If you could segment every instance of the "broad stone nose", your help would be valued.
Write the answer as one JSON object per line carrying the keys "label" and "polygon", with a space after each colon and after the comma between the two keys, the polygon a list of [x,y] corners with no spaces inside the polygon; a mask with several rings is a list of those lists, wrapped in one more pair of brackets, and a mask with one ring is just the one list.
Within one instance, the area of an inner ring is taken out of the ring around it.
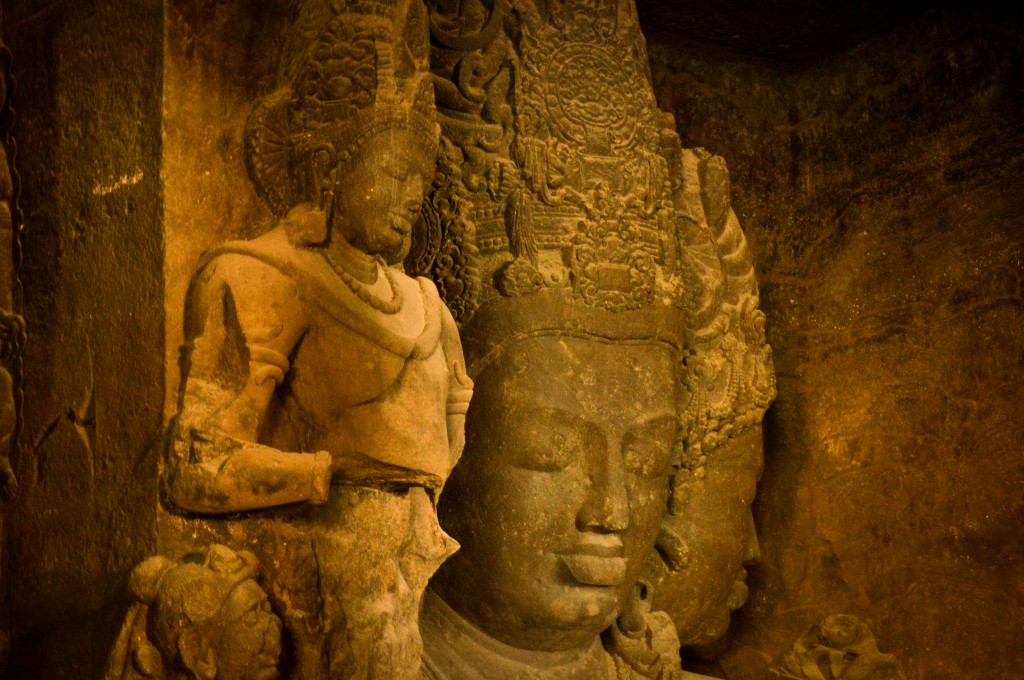
{"label": "broad stone nose", "polygon": [[626,473],[620,449],[603,443],[591,450],[589,476],[591,484],[577,518],[577,527],[582,531],[594,531],[604,533],[623,532],[629,527],[629,499],[626,487]]}

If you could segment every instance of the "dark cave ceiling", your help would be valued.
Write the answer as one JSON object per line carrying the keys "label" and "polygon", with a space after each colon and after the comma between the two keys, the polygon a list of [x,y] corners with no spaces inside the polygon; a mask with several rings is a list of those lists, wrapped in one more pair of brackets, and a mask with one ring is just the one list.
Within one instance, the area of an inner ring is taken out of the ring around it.
{"label": "dark cave ceiling", "polygon": [[[719,0],[709,3],[690,0],[636,0],[644,32],[651,43],[668,43],[690,41],[710,45],[741,56],[791,63],[807,63],[847,50],[866,38],[887,32],[940,5],[956,4],[958,0],[836,0],[829,2],[818,0]],[[993,4],[977,0],[970,5]]]}

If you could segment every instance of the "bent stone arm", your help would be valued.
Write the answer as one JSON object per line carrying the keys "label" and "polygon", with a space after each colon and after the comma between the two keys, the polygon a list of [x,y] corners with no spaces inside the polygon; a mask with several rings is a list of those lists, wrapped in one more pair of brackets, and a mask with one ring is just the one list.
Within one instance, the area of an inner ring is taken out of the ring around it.
{"label": "bent stone arm", "polygon": [[282,451],[257,441],[276,388],[284,381],[290,368],[288,356],[306,330],[300,307],[291,293],[293,284],[276,271],[252,271],[259,263],[235,257],[216,258],[197,275],[189,299],[190,342],[186,346],[188,368],[183,386],[180,410],[172,429],[163,483],[167,503],[182,511],[204,514],[224,514],[270,508],[300,502],[325,503],[330,485],[332,456],[327,452],[307,453]]}
{"label": "bent stone arm", "polygon": [[222,437],[210,438],[208,433],[193,430],[188,438],[175,440],[174,445],[208,449],[205,454],[188,453],[181,458],[200,461],[177,464],[167,477],[166,486],[168,500],[179,509],[202,514],[221,514],[261,509],[302,502],[322,503],[327,500],[330,482],[331,458],[329,453],[304,454],[280,451],[271,447]]}

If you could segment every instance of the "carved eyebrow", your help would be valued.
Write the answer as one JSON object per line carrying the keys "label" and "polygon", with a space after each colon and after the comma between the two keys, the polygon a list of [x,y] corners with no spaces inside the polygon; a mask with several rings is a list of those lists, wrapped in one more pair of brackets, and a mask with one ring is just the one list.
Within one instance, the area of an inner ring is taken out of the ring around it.
{"label": "carved eyebrow", "polygon": [[[567,424],[588,428],[595,428],[603,430],[607,420],[589,420],[579,415],[557,407],[524,405],[511,407],[506,413],[511,414],[517,411],[522,411],[539,415],[550,415],[558,418]],[[628,427],[627,431],[631,432],[653,424],[668,420],[677,422],[679,416],[674,412],[664,411],[652,414],[642,414]]]}
{"label": "carved eyebrow", "polygon": [[[606,433],[606,420],[602,419],[591,420],[570,411],[557,407],[523,405],[514,406],[506,411],[506,417],[512,422],[525,420],[529,422],[530,418],[547,416],[557,419],[559,425],[572,428],[587,436],[600,432],[603,437]],[[523,414],[527,418],[521,418]]]}

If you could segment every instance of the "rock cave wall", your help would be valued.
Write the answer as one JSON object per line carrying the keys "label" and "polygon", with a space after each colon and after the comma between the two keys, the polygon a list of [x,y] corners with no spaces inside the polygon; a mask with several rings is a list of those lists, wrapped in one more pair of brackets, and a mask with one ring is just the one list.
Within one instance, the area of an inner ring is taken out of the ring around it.
{"label": "rock cave wall", "polygon": [[849,51],[797,64],[739,55],[656,31],[648,39],[660,106],[675,114],[685,146],[701,146],[728,159],[735,207],[755,253],[780,393],[766,420],[766,469],[755,509],[764,557],[751,574],[751,600],[735,621],[719,670],[731,679],[763,678],[769,661],[785,652],[796,637],[825,615],[848,611],[872,626],[882,649],[900,657],[909,678],[1017,679],[1024,660],[1018,632],[1024,628],[1024,495],[1024,423],[1018,414],[1024,393],[1024,94],[1024,32],[1019,10],[947,7],[926,12],[885,35],[870,37]]}
{"label": "rock cave wall", "polygon": [[3,36],[12,56],[16,143],[24,220],[22,276],[24,292],[23,314],[30,329],[24,360],[25,388],[24,427],[21,455],[13,461],[21,485],[17,499],[5,507],[3,586],[11,629],[9,678],[97,678],[123,616],[125,583],[131,567],[155,548],[157,458],[153,446],[161,433],[164,384],[162,189],[160,175],[161,138],[162,12],[160,5],[145,0],[5,1],[3,5]]}

